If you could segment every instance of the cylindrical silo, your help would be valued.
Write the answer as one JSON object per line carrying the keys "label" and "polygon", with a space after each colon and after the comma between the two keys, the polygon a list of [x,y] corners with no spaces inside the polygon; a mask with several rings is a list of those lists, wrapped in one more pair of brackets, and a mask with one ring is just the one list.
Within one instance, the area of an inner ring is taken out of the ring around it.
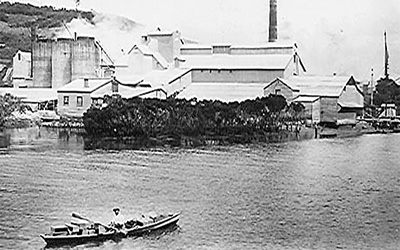
{"label": "cylindrical silo", "polygon": [[55,42],[53,43],[52,54],[52,88],[58,88],[63,86],[71,81],[72,67],[72,47],[75,39],[69,38],[60,38]]}
{"label": "cylindrical silo", "polygon": [[80,78],[95,77],[99,77],[100,63],[100,54],[99,48],[96,43],[94,37],[78,37],[74,42],[73,46],[72,67],[72,80]]}
{"label": "cylindrical silo", "polygon": [[52,74],[52,40],[46,39],[43,40],[39,40],[33,43],[33,87],[47,87],[51,88]]}

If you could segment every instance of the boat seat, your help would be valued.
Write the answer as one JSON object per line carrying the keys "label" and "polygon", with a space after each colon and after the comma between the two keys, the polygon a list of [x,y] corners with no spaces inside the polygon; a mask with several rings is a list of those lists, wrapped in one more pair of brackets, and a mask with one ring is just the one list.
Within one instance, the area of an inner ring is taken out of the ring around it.
{"label": "boat seat", "polygon": [[65,223],[65,224],[72,235],[73,234],[78,234],[79,230],[79,226],[74,225],[67,223]]}
{"label": "boat seat", "polygon": [[69,230],[68,230],[67,226],[63,225],[59,225],[61,226],[52,226],[50,227],[51,231],[51,235],[55,236],[60,235],[67,235],[69,234]]}

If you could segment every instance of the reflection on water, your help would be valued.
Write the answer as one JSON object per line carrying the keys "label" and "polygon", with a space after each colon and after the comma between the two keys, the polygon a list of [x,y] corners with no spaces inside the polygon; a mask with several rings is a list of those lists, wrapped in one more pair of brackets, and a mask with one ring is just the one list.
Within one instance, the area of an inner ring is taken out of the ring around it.
{"label": "reflection on water", "polygon": [[104,223],[110,222],[112,215],[111,209],[116,205],[120,206],[125,218],[133,218],[149,211],[164,213],[182,211],[178,230],[145,237],[124,239],[119,242],[109,242],[79,246],[71,249],[399,249],[400,243],[400,166],[400,135],[373,135],[354,138],[314,140],[281,143],[223,147],[207,147],[191,149],[101,150],[84,151],[82,137],[72,131],[49,130],[41,128],[28,131],[16,130],[10,132],[12,145],[7,153],[0,155],[1,168],[0,173],[0,245],[7,249],[39,249],[44,247],[44,243],[37,235],[48,231],[49,226],[70,221],[72,211]]}
{"label": "reflection on water", "polygon": [[9,147],[11,143],[10,140],[11,137],[10,136],[8,133],[2,132],[0,130],[0,149],[3,149]]}
{"label": "reflection on water", "polygon": [[10,144],[11,148],[16,149],[29,148],[33,150],[37,150],[41,148],[52,148],[74,150],[83,150],[83,130],[79,129],[61,128],[33,127],[29,128],[17,129],[10,129],[5,132],[8,136],[10,140]]}

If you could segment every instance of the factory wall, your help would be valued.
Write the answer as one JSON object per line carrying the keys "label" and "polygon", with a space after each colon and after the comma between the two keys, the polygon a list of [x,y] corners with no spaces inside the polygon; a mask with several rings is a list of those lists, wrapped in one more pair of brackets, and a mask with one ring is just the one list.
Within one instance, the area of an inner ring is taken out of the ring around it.
{"label": "factory wall", "polygon": [[73,39],[43,40],[38,40],[33,45],[33,87],[50,88],[58,88],[76,79],[88,77],[97,77],[101,76],[100,57],[100,49],[97,45],[93,37],[79,37],[75,40]]}
{"label": "factory wall", "polygon": [[52,52],[52,88],[58,88],[70,82],[72,78],[71,77],[72,73],[71,70],[72,48],[74,41],[73,39],[59,39],[53,43]]}
{"label": "factory wall", "polygon": [[52,78],[52,49],[53,41],[49,40],[39,40],[33,44],[33,87],[46,87],[51,88]]}
{"label": "factory wall", "polygon": [[100,51],[95,43],[95,39],[92,37],[78,37],[76,41],[74,42],[72,52],[72,80],[87,77],[98,77],[100,72]]}
{"label": "factory wall", "polygon": [[280,70],[258,69],[192,69],[192,82],[226,82],[231,83],[235,82],[246,83],[267,83],[279,77],[283,79],[285,70]]}

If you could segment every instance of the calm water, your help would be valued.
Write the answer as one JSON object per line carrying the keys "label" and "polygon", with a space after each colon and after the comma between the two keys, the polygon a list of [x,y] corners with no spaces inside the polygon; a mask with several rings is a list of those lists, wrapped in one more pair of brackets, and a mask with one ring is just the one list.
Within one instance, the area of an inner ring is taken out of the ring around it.
{"label": "calm water", "polygon": [[48,232],[49,226],[71,221],[71,212],[77,212],[105,223],[110,221],[113,207],[117,205],[121,207],[125,217],[133,217],[149,211],[162,212],[183,211],[177,230],[160,235],[134,239],[130,238],[117,242],[110,241],[100,244],[81,245],[71,249],[287,249],[400,249],[400,134],[386,135],[373,135],[344,139],[312,140],[274,144],[226,147],[209,147],[198,149],[169,149],[106,151],[85,151],[81,137],[65,132],[40,129],[10,131],[12,145],[9,150],[0,152],[0,249],[42,249],[45,245],[37,234]]}

